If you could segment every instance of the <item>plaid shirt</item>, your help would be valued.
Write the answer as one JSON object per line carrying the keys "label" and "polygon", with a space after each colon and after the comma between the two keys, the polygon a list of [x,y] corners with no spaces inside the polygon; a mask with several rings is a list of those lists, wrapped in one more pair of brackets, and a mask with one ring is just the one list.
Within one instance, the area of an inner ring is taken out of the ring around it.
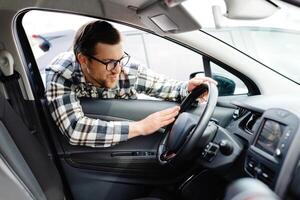
{"label": "plaid shirt", "polygon": [[119,81],[116,87],[111,89],[99,88],[89,83],[87,83],[82,73],[80,65],[76,60],[73,52],[67,52],[58,56],[46,70],[46,94],[51,114],[60,130],[68,139],[70,144],[75,145],[82,145],[94,147],[108,147],[128,139],[129,126],[129,122],[125,121],[112,121],[108,122],[103,120],[86,117],[83,112],[80,103],[80,98],[84,97],[91,98],[98,98],[137,99],[137,93],[143,93],[148,95],[166,100],[175,101],[181,101],[187,94],[187,82],[181,82],[169,79],[137,64],[132,62],[124,66],[119,78]]}

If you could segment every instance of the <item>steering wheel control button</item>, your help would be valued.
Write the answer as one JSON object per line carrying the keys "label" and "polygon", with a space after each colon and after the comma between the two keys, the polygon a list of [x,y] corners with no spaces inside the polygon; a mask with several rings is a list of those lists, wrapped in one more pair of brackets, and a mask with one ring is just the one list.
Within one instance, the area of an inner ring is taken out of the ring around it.
{"label": "steering wheel control button", "polygon": [[220,150],[222,154],[227,156],[232,154],[233,152],[233,146],[231,142],[227,140],[221,140],[219,144]]}
{"label": "steering wheel control button", "polygon": [[252,162],[249,162],[248,164],[249,168],[252,168],[250,169],[254,168],[254,166]]}
{"label": "steering wheel control button", "polygon": [[269,175],[264,172],[262,172],[262,176],[267,179],[269,178]]}
{"label": "steering wheel control button", "polygon": [[210,162],[213,161],[213,160],[217,154],[217,153],[219,149],[219,145],[218,145],[214,143],[211,142],[207,144],[201,154],[202,158],[203,158],[208,161]]}
{"label": "steering wheel control button", "polygon": [[285,134],[284,139],[287,140],[290,136],[292,132],[292,131],[289,127],[285,132]]}
{"label": "steering wheel control button", "polygon": [[278,147],[275,151],[275,156],[280,157],[281,155],[281,151]]}
{"label": "steering wheel control button", "polygon": [[255,173],[255,169],[258,165],[258,162],[251,157],[249,156],[247,160],[246,166],[246,170],[253,176],[255,176],[256,172]]}

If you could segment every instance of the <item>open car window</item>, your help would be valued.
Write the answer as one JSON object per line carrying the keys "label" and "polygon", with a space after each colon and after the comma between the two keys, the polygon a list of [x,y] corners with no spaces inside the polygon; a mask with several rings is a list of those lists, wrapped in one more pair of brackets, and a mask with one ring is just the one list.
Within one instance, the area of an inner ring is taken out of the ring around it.
{"label": "open car window", "polygon": [[[123,42],[125,51],[130,54],[133,59],[137,61],[142,65],[152,69],[156,72],[169,75],[168,77],[183,81],[188,80],[190,71],[203,71],[202,61],[202,57],[198,54],[185,48],[154,35],[123,25],[111,22],[124,36]],[[54,58],[60,53],[67,51],[72,51],[72,43],[76,32],[78,28],[87,22],[96,20],[98,19],[69,14],[52,12],[38,11],[30,11],[24,16],[23,23],[24,28],[31,45],[35,58],[43,79],[44,81],[44,70],[51,61]],[[185,59],[178,59],[178,57],[187,58]],[[185,70],[179,70],[184,66]],[[158,49],[160,53],[157,53]]]}
{"label": "open car window", "polygon": [[[197,72],[204,72],[203,60],[201,55],[187,48],[163,38],[134,28],[128,26],[110,22],[123,34],[124,50],[136,61],[142,65],[160,74],[166,75],[169,78],[181,81],[187,81],[192,73]],[[45,86],[45,69],[58,54],[68,51],[73,51],[72,45],[75,34],[79,27],[88,22],[98,20],[94,18],[71,14],[45,11],[31,10],[24,17],[22,23],[29,41],[37,64],[44,84]],[[221,96],[247,94],[248,90],[245,84],[238,78],[215,64],[211,63],[212,71],[215,77],[224,84],[230,84],[230,93],[220,93]],[[147,99],[150,97],[140,94],[139,98]]]}

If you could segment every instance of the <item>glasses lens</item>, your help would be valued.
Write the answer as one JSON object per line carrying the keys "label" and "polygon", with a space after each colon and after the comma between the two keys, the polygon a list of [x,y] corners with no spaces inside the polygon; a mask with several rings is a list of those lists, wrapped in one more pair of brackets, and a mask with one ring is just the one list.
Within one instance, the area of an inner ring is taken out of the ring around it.
{"label": "glasses lens", "polygon": [[129,56],[125,55],[127,56],[125,56],[120,60],[120,64],[123,66],[125,66],[129,61]]}
{"label": "glasses lens", "polygon": [[119,61],[110,61],[107,65],[107,70],[109,71],[114,69],[117,65],[117,62]]}
{"label": "glasses lens", "polygon": [[125,66],[129,61],[130,57],[126,55],[126,57],[125,55],[122,59],[115,61],[110,61],[107,65],[107,70],[109,71],[114,69],[119,63],[122,67]]}

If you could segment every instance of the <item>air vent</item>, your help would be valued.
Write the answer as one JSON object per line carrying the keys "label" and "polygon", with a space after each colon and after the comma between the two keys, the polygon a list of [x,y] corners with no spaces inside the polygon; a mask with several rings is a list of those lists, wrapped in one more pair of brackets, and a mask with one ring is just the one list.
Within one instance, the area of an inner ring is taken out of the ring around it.
{"label": "air vent", "polygon": [[247,109],[239,107],[239,108],[234,111],[233,115],[233,119],[236,120],[240,118],[245,115],[248,111]]}
{"label": "air vent", "polygon": [[250,117],[246,123],[245,126],[245,130],[251,133],[254,133],[254,129],[256,121],[260,118],[261,115],[256,113],[252,113],[250,116]]}

